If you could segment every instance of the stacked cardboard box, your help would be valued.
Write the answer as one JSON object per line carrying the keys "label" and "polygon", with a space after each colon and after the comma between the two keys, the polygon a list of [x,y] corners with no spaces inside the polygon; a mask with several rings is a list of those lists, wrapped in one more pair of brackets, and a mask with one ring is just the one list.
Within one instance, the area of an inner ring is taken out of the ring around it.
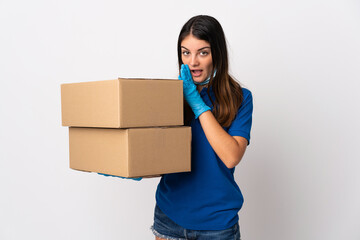
{"label": "stacked cardboard box", "polygon": [[183,99],[182,82],[178,80],[146,79],[120,79],[112,80],[65,84],[61,84],[62,121],[62,126],[69,126],[69,138],[70,168],[77,170],[95,172],[125,177],[142,177],[158,175],[168,173],[185,172],[191,170],[191,131],[190,127],[183,126]]}

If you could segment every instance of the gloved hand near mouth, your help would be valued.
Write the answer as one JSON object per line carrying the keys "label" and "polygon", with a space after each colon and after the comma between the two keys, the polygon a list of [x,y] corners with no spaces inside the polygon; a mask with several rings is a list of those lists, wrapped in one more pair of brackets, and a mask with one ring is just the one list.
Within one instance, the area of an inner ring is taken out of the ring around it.
{"label": "gloved hand near mouth", "polygon": [[196,120],[202,113],[206,111],[211,110],[211,108],[205,104],[197,90],[196,86],[193,81],[191,73],[189,68],[188,65],[186,65],[182,64],[180,72],[180,77],[179,75],[178,79],[183,81],[183,90],[184,96],[186,100],[192,109],[195,115]]}

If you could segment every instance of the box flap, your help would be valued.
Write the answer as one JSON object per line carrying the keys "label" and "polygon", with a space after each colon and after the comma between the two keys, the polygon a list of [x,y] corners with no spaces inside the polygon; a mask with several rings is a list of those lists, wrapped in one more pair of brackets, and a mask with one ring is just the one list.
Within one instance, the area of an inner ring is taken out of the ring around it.
{"label": "box flap", "polygon": [[133,177],[136,176],[144,176],[148,175],[191,171],[191,128],[184,126],[185,127],[153,128],[137,128],[129,129],[129,175]]}
{"label": "box flap", "polygon": [[80,126],[103,127],[117,127],[120,125],[119,120],[119,80],[108,80],[106,81],[99,81],[78,83],[66,84],[61,85],[62,122],[62,126]]}
{"label": "box flap", "polygon": [[83,128],[69,127],[70,161],[70,168],[78,170],[95,172],[126,177],[128,174],[128,153],[127,130],[121,129],[90,128]]}
{"label": "box flap", "polygon": [[127,128],[132,127],[155,126],[183,125],[183,100],[182,83],[181,81],[165,80],[143,80],[139,79],[135,80],[120,80],[120,95],[121,109],[120,116],[121,126]]}

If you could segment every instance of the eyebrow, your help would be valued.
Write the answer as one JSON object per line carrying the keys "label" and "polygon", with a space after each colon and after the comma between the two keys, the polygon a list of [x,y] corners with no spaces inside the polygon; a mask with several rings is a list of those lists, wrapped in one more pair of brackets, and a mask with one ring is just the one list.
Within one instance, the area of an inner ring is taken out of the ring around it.
{"label": "eyebrow", "polygon": [[[210,47],[208,46],[201,48],[196,51],[200,51],[205,49],[208,48],[210,49]],[[181,46],[181,48],[183,48],[189,51],[189,49],[185,48],[187,47]]]}

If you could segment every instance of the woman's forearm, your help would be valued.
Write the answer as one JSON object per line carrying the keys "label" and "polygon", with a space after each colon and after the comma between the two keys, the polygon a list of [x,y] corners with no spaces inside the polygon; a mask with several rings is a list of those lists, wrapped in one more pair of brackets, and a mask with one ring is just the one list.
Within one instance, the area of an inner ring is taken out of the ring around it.
{"label": "woman's forearm", "polygon": [[228,134],[221,126],[216,119],[211,111],[206,111],[199,116],[199,119],[207,139],[214,150],[219,157],[228,168],[232,168],[236,166],[240,161],[246,149],[247,143],[247,139],[240,137],[234,137]]}

